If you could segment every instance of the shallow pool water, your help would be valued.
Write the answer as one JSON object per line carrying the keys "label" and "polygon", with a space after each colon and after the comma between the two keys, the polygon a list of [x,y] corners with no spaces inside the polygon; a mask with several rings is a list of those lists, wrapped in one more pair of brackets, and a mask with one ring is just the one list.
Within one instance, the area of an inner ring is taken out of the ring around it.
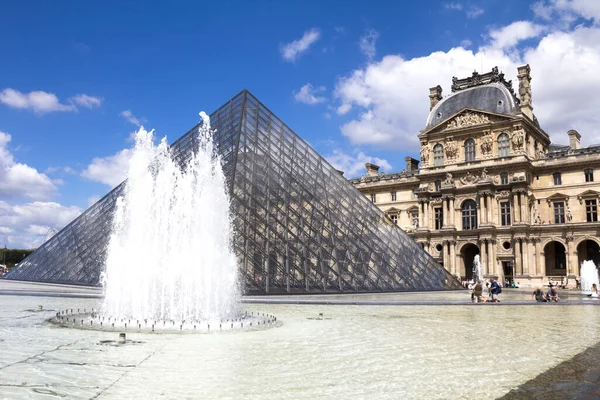
{"label": "shallow pool water", "polygon": [[[102,341],[117,340],[118,332],[98,332],[58,327],[45,322],[59,310],[73,307],[90,308],[99,306],[100,299],[0,295],[0,398],[11,399],[91,398],[104,399],[313,399],[317,398],[392,399],[490,399],[495,398],[600,341],[600,308],[593,305],[509,305],[395,306],[244,304],[244,310],[273,313],[284,324],[280,327],[261,331],[189,335],[126,333],[133,342],[122,346],[108,345]],[[403,295],[369,295],[371,299],[408,298],[414,299],[436,297],[435,293]],[[527,300],[528,293],[507,293],[505,299]],[[436,296],[451,299],[463,299],[469,295],[462,292]],[[325,319],[313,319],[321,312]],[[45,311],[36,311],[40,304]]]}

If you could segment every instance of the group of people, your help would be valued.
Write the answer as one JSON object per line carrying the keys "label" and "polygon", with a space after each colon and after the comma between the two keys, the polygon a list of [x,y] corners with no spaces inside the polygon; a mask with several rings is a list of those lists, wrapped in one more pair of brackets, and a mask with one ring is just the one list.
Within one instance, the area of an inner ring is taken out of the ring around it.
{"label": "group of people", "polygon": [[472,302],[476,303],[495,302],[500,302],[498,295],[502,292],[502,288],[495,279],[491,278],[485,285],[487,291],[488,297],[484,296],[484,286],[481,280],[476,281],[471,285],[470,289],[472,289],[471,298]]}
{"label": "group of people", "polygon": [[532,294],[532,299],[534,299],[538,302],[552,302],[550,301],[558,302],[559,298],[558,294],[557,287],[553,285],[550,285],[548,292],[545,294],[541,287],[535,289]]}

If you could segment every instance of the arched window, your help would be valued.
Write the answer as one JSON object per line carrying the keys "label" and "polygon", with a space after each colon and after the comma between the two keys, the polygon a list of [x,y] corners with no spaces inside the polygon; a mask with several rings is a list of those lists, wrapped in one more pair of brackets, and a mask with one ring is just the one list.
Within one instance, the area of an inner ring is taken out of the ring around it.
{"label": "arched window", "polygon": [[475,161],[476,156],[475,147],[475,141],[473,139],[469,139],[464,142],[465,155],[465,160],[466,162],[470,162]]}
{"label": "arched window", "polygon": [[442,145],[440,144],[436,144],[433,149],[434,157],[434,166],[443,166],[444,164],[444,150]]}
{"label": "arched window", "polygon": [[475,201],[471,199],[465,201],[462,205],[463,230],[472,230],[477,229],[477,205]]}
{"label": "arched window", "polygon": [[510,142],[509,137],[506,133],[502,133],[502,134],[498,136],[498,156],[501,157],[508,157],[510,154]]}

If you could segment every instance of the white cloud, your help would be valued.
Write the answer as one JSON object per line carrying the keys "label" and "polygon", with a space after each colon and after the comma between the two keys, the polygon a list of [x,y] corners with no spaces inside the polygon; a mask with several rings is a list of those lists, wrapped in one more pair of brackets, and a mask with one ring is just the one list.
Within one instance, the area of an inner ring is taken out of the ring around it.
{"label": "white cloud", "polygon": [[129,161],[133,153],[132,149],[124,149],[114,155],[102,158],[94,158],[88,167],[83,171],[81,175],[86,178],[95,181],[105,184],[111,187],[111,188],[116,186],[126,179],[129,166]]}
{"label": "white cloud", "polygon": [[0,242],[6,243],[9,248],[34,248],[42,244],[49,229],[61,229],[81,214],[82,210],[76,206],[67,207],[54,202],[35,202],[13,205],[0,201]]}
{"label": "white cloud", "polygon": [[48,176],[27,165],[16,162],[8,147],[11,140],[11,135],[0,131],[0,198],[27,198],[35,200],[45,200],[51,198],[57,189],[55,185]]}
{"label": "white cloud", "polygon": [[536,17],[550,21],[553,19],[570,23],[574,21],[578,18],[582,18],[596,21],[600,20],[600,3],[596,0],[543,0],[534,3],[531,7]]}
{"label": "white cloud", "polygon": [[[543,128],[549,133],[553,142],[563,143],[567,142],[566,130],[577,129],[582,135],[583,144],[600,143],[600,99],[586,94],[600,92],[600,81],[597,77],[597,67],[600,63],[600,26],[578,25],[565,31],[550,25],[538,25],[528,21],[518,21],[505,27],[493,30],[487,35],[488,43],[474,51],[458,47],[407,60],[398,55],[388,55],[352,72],[338,80],[334,92],[341,112],[351,106],[360,112],[355,117],[341,125],[341,132],[354,145],[369,145],[388,148],[401,148],[406,151],[416,151],[418,147],[417,133],[424,128],[429,109],[429,88],[439,84],[446,94],[450,93],[451,76],[464,77],[470,76],[474,68],[480,69],[483,61],[483,72],[487,72],[494,66],[498,66],[517,89],[516,66],[530,64],[531,68],[534,112]],[[569,2],[572,11],[577,3]],[[523,40],[528,40],[527,47],[523,47]]]}
{"label": "white cloud", "polygon": [[346,103],[339,106],[336,111],[338,115],[344,115],[350,111],[352,107],[351,104]]}
{"label": "white cloud", "polygon": [[84,94],[79,94],[69,99],[67,104],[63,104],[54,93],[50,93],[42,91],[32,91],[28,93],[23,93],[14,89],[7,88],[0,92],[0,102],[12,108],[21,109],[25,109],[33,111],[38,114],[43,114],[53,112],[70,112],[77,111],[77,105],[88,108],[99,107],[103,100],[100,98],[91,96]]}
{"label": "white cloud", "polygon": [[324,102],[326,98],[322,96],[319,96],[319,93],[323,93],[326,89],[326,88],[322,86],[316,87],[309,83],[302,86],[299,92],[295,92],[294,95],[295,100],[299,102],[312,105]]}
{"label": "white cloud", "polygon": [[473,19],[478,17],[484,14],[485,10],[481,8],[476,6],[471,6],[467,8],[466,13],[467,17]]}
{"label": "white cloud", "polygon": [[531,39],[539,36],[545,29],[543,26],[532,23],[528,21],[516,21],[507,26],[492,30],[488,33],[492,40],[491,46],[500,49],[509,49],[514,47],[524,40]]}
{"label": "white cloud", "polygon": [[331,154],[325,156],[326,160],[337,169],[343,171],[346,177],[354,177],[365,172],[365,163],[371,163],[380,166],[382,170],[390,171],[392,167],[387,160],[376,157],[370,156],[357,149],[354,149],[351,154],[344,153],[342,150],[334,149]]}
{"label": "white cloud", "polygon": [[466,40],[461,41],[460,46],[464,48],[467,48],[471,46],[472,45],[472,41],[468,39],[464,39]]}
{"label": "white cloud", "polygon": [[486,11],[482,8],[475,5],[471,5],[465,6],[461,3],[455,2],[451,2],[449,3],[444,3],[444,8],[448,10],[459,11],[464,11],[467,17],[473,19],[479,17]]}
{"label": "white cloud", "polygon": [[79,94],[69,99],[75,104],[90,109],[99,107],[103,101],[103,99],[99,97],[90,96],[86,94]]}
{"label": "white cloud", "polygon": [[379,33],[373,29],[369,29],[363,36],[362,35],[359,41],[359,45],[361,52],[365,55],[370,59],[374,57],[376,53],[376,42],[379,37]]}
{"label": "white cloud", "polygon": [[141,127],[142,123],[146,122],[146,118],[138,118],[129,110],[124,110],[126,111],[122,111],[119,115],[125,119],[127,121],[139,127],[140,125]]}
{"label": "white cloud", "polygon": [[320,31],[316,27],[305,32],[301,38],[286,44],[282,45],[280,51],[282,56],[284,60],[292,62],[296,60],[300,56],[308,50],[312,44],[319,40],[320,36]]}
{"label": "white cloud", "polygon": [[445,3],[444,6],[446,9],[457,10],[459,11],[463,9],[463,5],[459,3],[455,2],[450,2],[452,3]]}

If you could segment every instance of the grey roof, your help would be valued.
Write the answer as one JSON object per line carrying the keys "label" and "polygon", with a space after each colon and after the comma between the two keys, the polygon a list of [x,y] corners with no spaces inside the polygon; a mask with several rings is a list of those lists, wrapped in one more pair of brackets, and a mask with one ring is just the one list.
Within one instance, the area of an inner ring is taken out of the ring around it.
{"label": "grey roof", "polygon": [[427,119],[426,130],[437,125],[437,124],[465,108],[471,108],[500,114],[515,115],[519,113],[518,101],[510,91],[504,84],[495,82],[483,85],[460,90],[439,101],[431,111]]}

